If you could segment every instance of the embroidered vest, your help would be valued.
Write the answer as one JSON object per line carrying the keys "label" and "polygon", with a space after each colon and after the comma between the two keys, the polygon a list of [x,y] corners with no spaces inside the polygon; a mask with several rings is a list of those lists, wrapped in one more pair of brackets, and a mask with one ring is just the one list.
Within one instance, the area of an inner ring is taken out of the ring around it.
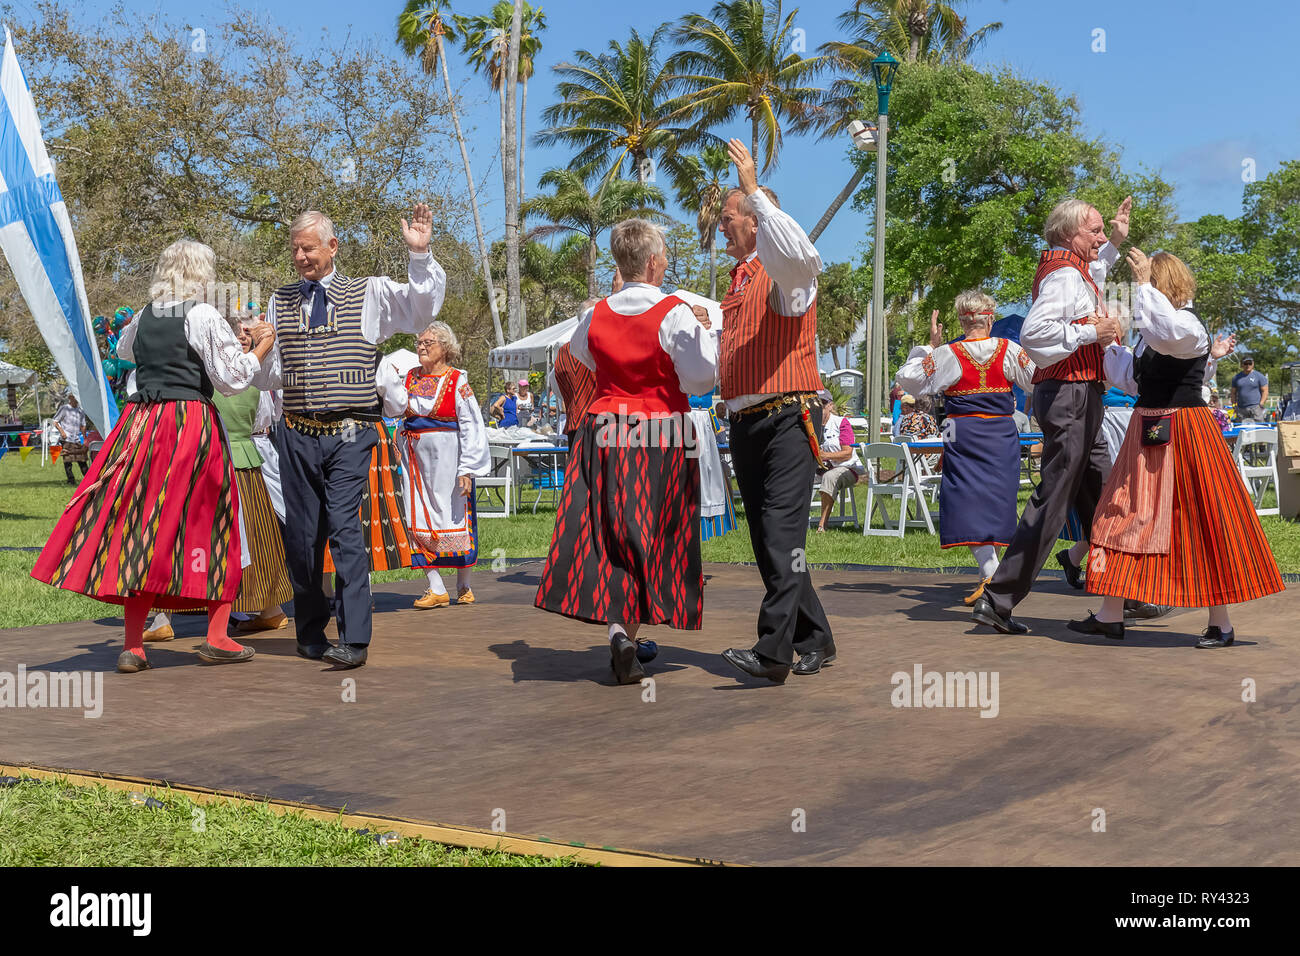
{"label": "embroidered vest", "polygon": [[367,282],[365,278],[349,278],[336,273],[326,291],[328,320],[324,327],[308,330],[311,302],[303,302],[297,282],[274,291],[276,331],[281,356],[284,410],[304,415],[351,410],[373,411],[379,402],[374,380],[378,355],[377,347],[365,339],[361,331],[361,317]]}
{"label": "embroidered vest", "polygon": [[573,357],[569,344],[565,343],[556,354],[554,368],[556,383],[564,403],[566,418],[566,432],[572,432],[580,426],[596,394],[596,376],[588,367]]}
{"label": "embroidered vest", "polygon": [[757,257],[733,268],[733,285],[721,304],[724,317],[720,351],[721,398],[730,399],[745,395],[797,392],[815,392],[823,388],[816,362],[816,300],[802,316],[783,316],[774,310],[769,301],[773,283]]}
{"label": "embroidered vest", "polygon": [[680,299],[668,296],[640,315],[623,315],[612,310],[604,299],[596,304],[588,333],[588,346],[596,365],[595,395],[587,411],[596,414],[608,413],[621,416],[631,414],[654,416],[677,412],[685,415],[689,409],[689,397],[682,393],[674,364],[659,342],[659,331],[664,318],[675,306],[684,305]]}
{"label": "embroidered vest", "polygon": [[960,415],[1010,415],[1015,407],[1012,385],[1004,374],[1004,361],[1009,342],[1001,338],[990,359],[983,363],[978,363],[960,341],[950,344],[961,370],[961,375],[957,382],[945,389],[945,411],[949,417]]}
{"label": "embroidered vest", "polygon": [[408,395],[434,399],[432,412],[425,417],[412,412],[409,402],[405,417],[408,429],[419,430],[423,427],[440,427],[444,429],[448,425],[458,429],[458,418],[456,408],[456,396],[460,378],[460,370],[451,367],[441,375],[425,374],[418,365],[407,373],[405,383]]}
{"label": "embroidered vest", "polygon": [[[1051,379],[1069,381],[1103,381],[1103,349],[1095,342],[1080,346],[1075,352],[1055,364],[1037,369],[1031,381],[1035,384]],[[1099,308],[1102,300],[1100,291],[1092,278],[1087,265],[1081,257],[1069,250],[1053,249],[1043,251],[1032,285],[1032,298],[1037,299],[1041,282],[1048,275],[1062,268],[1075,268],[1092,291],[1095,305]],[[1076,319],[1073,324],[1085,324],[1085,319]]]}

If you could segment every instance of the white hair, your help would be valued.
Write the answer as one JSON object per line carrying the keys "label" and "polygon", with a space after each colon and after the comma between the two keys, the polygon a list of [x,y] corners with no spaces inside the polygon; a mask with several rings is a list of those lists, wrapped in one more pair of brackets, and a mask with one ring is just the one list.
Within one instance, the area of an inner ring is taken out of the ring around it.
{"label": "white hair", "polygon": [[290,236],[309,230],[314,230],[321,244],[328,244],[330,240],[335,238],[334,226],[331,219],[323,213],[315,210],[309,210],[298,215],[292,222],[290,226]]}
{"label": "white hair", "polygon": [[1094,207],[1089,203],[1073,198],[1068,198],[1058,203],[1049,214],[1045,224],[1043,236],[1049,246],[1066,246],[1071,238],[1078,232]]}
{"label": "white hair", "polygon": [[444,354],[444,361],[451,365],[457,365],[462,359],[461,347],[457,337],[449,325],[441,321],[434,321],[422,331],[420,335],[431,334],[438,343]]}
{"label": "white hair", "polygon": [[155,266],[150,287],[150,297],[155,302],[199,300],[205,301],[208,289],[216,283],[215,254],[212,248],[194,240],[183,239],[170,244],[160,255]]}

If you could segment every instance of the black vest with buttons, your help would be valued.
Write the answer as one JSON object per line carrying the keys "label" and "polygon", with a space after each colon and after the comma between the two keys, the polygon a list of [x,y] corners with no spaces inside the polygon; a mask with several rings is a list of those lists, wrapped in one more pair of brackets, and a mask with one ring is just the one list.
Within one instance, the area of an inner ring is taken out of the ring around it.
{"label": "black vest with buttons", "polygon": [[[1202,389],[1209,352],[1189,359],[1175,358],[1158,352],[1147,342],[1147,347],[1134,361],[1134,377],[1138,384],[1137,406],[1145,408],[1175,408],[1205,406]],[[1185,308],[1189,312],[1200,318],[1192,308]]]}
{"label": "black vest with buttons", "polygon": [[213,386],[201,357],[187,339],[185,332],[185,318],[196,304],[193,300],[159,311],[151,303],[134,321],[137,325],[133,349],[134,360],[137,366],[136,375],[137,392],[128,400],[134,402],[191,401],[211,401]]}

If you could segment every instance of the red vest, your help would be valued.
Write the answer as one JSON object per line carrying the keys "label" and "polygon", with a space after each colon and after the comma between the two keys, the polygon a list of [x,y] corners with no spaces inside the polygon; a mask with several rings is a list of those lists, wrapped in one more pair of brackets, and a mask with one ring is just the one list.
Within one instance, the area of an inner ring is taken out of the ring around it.
{"label": "red vest", "polygon": [[[1103,349],[1095,342],[1080,346],[1075,352],[1055,364],[1037,369],[1031,381],[1035,384],[1051,379],[1069,381],[1103,381]],[[1099,310],[1102,305],[1101,293],[1091,276],[1087,265],[1081,257],[1069,250],[1054,249],[1043,251],[1032,285],[1032,298],[1037,299],[1041,282],[1046,276],[1059,269],[1068,267],[1076,269],[1094,293]],[[1076,319],[1073,324],[1086,324],[1086,319]]]}
{"label": "red vest", "polygon": [[736,265],[732,272],[733,285],[721,304],[724,316],[720,354],[721,398],[730,399],[745,395],[797,392],[815,392],[823,388],[816,361],[816,301],[800,316],[785,316],[775,312],[770,303],[772,281],[756,257]]}
{"label": "red vest", "polygon": [[[425,417],[442,421],[456,422],[458,418],[456,408],[456,397],[460,374],[459,370],[453,367],[440,376],[425,374],[418,364],[406,374],[405,385],[408,395],[435,398],[434,407],[431,413]],[[406,417],[414,417],[410,411],[408,402]]]}
{"label": "red vest", "polygon": [[573,357],[569,344],[565,343],[556,354],[554,364],[555,380],[565,406],[566,420],[566,431],[572,431],[579,427],[589,408],[596,392],[596,376],[588,367]]}
{"label": "red vest", "polygon": [[594,396],[587,413],[620,415],[637,414],[656,416],[675,412],[685,414],[689,411],[689,399],[681,390],[675,366],[658,339],[663,318],[674,308],[685,303],[669,295],[642,314],[625,316],[612,310],[604,299],[596,304],[588,333],[588,346],[596,366]]}
{"label": "red vest", "polygon": [[991,358],[984,364],[977,363],[965,348],[962,342],[954,342],[951,347],[961,369],[961,376],[958,381],[944,390],[946,395],[951,396],[1012,391],[1012,384],[1005,378],[1004,367],[1004,360],[1009,341],[1003,338]]}

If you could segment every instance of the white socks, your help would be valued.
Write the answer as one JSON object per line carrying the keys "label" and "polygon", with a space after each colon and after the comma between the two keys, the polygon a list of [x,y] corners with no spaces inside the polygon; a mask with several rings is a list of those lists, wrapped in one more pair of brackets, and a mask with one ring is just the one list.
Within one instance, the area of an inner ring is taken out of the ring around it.
{"label": "white socks", "polygon": [[1124,598],[1116,596],[1107,596],[1103,598],[1102,609],[1094,615],[1098,621],[1106,623],[1119,623],[1123,621],[1124,617],[1123,609],[1124,605]]}
{"label": "white socks", "polygon": [[169,614],[160,610],[154,618],[152,622],[146,630],[156,630],[161,627],[170,626],[171,623]]}
{"label": "white socks", "polygon": [[999,562],[996,551],[996,547],[992,545],[973,545],[969,547],[978,565],[982,579],[989,579],[997,569]]}
{"label": "white socks", "polygon": [[1069,556],[1071,561],[1076,565],[1082,565],[1088,555],[1089,549],[1089,543],[1086,539],[1075,543],[1069,550]]}
{"label": "white socks", "polygon": [[447,590],[441,574],[437,569],[430,568],[426,570],[426,574],[429,588],[434,594],[439,596],[447,594]]}
{"label": "white socks", "polygon": [[1224,634],[1228,633],[1231,629],[1227,605],[1209,607],[1209,626],[1218,627]]}

